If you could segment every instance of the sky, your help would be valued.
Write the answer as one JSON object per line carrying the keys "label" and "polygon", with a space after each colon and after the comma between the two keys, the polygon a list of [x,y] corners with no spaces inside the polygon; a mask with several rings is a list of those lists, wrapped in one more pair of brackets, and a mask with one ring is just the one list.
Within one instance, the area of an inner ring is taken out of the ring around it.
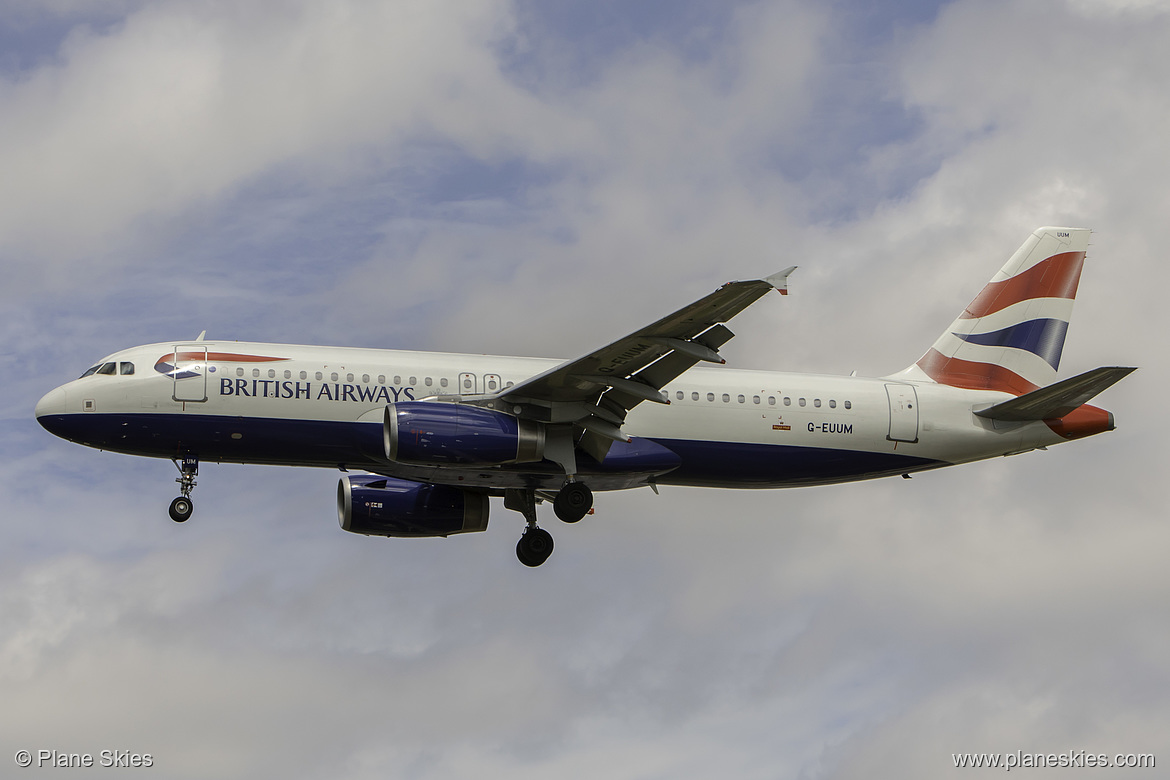
{"label": "sky", "polygon": [[[22,750],[149,752],[152,778],[800,778],[999,776],[1003,770],[955,770],[952,753],[1150,753],[1170,765],[1170,545],[1165,480],[1167,265],[1161,245],[1169,207],[1170,3],[1157,0],[653,2],[481,2],[9,0],[0,6],[0,342],[5,367],[0,417],[0,763]],[[188,524],[166,518],[176,476],[170,463],[94,451],[49,436],[31,416],[37,398],[113,351],[144,343],[207,338],[574,357],[647,324],[723,284],[797,265],[787,298],[768,297],[735,320],[736,338],[722,350],[731,367],[885,376],[914,362],[1034,228],[1044,224],[1095,229],[1061,369],[1062,378],[1105,364],[1141,368],[1095,401],[1116,414],[1117,431],[1048,451],[857,485],[759,492],[670,488],[598,495],[596,514],[571,527],[546,516],[557,550],[545,566],[527,570],[513,556],[523,520],[496,501],[485,534],[402,541],[348,535],[336,526],[334,472],[205,464]],[[1153,776],[1157,770],[1083,769],[1076,777]]]}

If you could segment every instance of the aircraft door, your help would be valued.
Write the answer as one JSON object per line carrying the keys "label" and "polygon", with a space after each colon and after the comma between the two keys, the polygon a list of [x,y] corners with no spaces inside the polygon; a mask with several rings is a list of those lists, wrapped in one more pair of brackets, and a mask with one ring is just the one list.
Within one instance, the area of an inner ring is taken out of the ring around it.
{"label": "aircraft door", "polygon": [[890,416],[889,440],[914,443],[918,440],[919,414],[915,386],[906,384],[885,384],[886,390],[888,396]]}
{"label": "aircraft door", "polygon": [[205,402],[207,398],[206,390],[207,348],[204,344],[177,344],[174,349],[171,372],[174,384],[172,400],[186,402]]}
{"label": "aircraft door", "polygon": [[475,395],[479,393],[477,375],[470,373],[461,373],[458,380],[459,384],[459,393],[462,395]]}

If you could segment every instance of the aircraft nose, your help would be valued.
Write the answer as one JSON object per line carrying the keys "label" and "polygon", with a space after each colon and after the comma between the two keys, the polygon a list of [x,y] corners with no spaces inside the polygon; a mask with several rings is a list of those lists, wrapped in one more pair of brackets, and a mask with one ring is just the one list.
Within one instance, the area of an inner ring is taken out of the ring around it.
{"label": "aircraft nose", "polygon": [[65,437],[65,433],[62,428],[66,418],[67,406],[66,390],[62,387],[58,387],[43,396],[35,406],[35,415],[39,423],[47,430],[55,435]]}
{"label": "aircraft nose", "polygon": [[63,387],[57,387],[46,394],[37,402],[35,409],[35,414],[38,420],[49,415],[64,414],[66,411],[66,394]]}

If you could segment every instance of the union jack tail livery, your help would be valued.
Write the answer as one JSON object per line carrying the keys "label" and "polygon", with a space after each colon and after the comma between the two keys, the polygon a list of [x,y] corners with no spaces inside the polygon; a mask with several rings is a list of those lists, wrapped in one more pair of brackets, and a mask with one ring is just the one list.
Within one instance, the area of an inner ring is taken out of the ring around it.
{"label": "union jack tail livery", "polygon": [[[1037,229],[915,365],[928,377],[940,384],[970,389],[1004,391],[1018,396],[1055,382],[1090,235],[1089,228],[1044,227]],[[907,373],[918,374],[913,366]]]}

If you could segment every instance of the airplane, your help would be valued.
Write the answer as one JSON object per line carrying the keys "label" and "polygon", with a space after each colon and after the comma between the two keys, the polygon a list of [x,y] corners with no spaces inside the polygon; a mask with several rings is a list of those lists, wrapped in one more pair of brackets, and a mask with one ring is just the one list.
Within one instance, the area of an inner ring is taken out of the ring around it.
{"label": "airplane", "polygon": [[556,517],[573,524],[593,512],[593,492],[676,485],[727,488],[775,488],[831,484],[902,475],[1033,450],[1115,429],[1113,414],[1086,402],[1136,369],[1104,366],[1061,381],[1055,381],[1091,232],[1085,228],[1042,227],[1035,231],[917,362],[897,373],[875,379],[698,366],[725,363],[718,350],[734,336],[726,322],[774,289],[785,295],[791,268],[760,280],[730,282],[676,312],[575,360],[204,340],[149,344],[114,353],[40,399],[34,412],[41,426],[61,438],[102,450],[173,460],[181,492],[168,509],[176,523],[188,520],[200,462],[245,463],[336,468],[344,472],[337,487],[338,519],[343,530],[368,536],[433,537],[486,530],[490,497],[499,497],[527,523],[515,551],[524,566],[540,566],[552,554],[553,537],[537,523],[537,505],[551,500]]}

